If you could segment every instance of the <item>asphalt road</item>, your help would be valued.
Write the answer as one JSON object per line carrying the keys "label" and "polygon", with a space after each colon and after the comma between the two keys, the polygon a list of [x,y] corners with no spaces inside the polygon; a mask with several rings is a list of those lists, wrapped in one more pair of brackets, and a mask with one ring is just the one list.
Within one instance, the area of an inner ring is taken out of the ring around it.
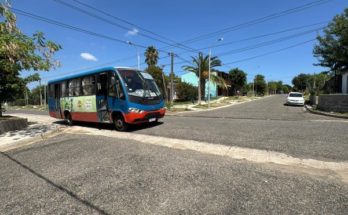
{"label": "asphalt road", "polygon": [[[304,110],[304,107],[288,106],[284,105],[285,99],[285,95],[276,95],[255,101],[244,103],[211,111],[193,112],[189,112],[175,116],[165,116],[157,126],[133,126],[130,132],[181,139],[201,141],[217,144],[269,150],[285,153],[289,155],[301,158],[310,158],[328,161],[348,161],[348,120],[344,120],[312,114]],[[85,123],[78,123],[82,126],[91,126],[108,130],[112,130],[114,126],[103,126]],[[18,110],[20,111],[8,111],[11,113],[48,114],[44,112]]]}
{"label": "asphalt road", "polygon": [[163,123],[156,126],[145,126],[140,129],[135,129],[131,132],[138,133],[175,138],[201,141],[218,144],[276,151],[302,158],[311,158],[328,161],[348,161],[348,121],[339,119],[316,115],[306,112],[303,107],[284,106],[285,96],[281,95],[277,95],[255,101],[210,111],[195,112],[182,114],[178,116],[166,116],[162,121]]}
{"label": "asphalt road", "polygon": [[334,179],[295,172],[282,167],[255,164],[244,161],[233,160],[226,157],[203,154],[191,151],[183,151],[126,140],[104,137],[73,134],[64,134],[27,147],[0,154],[0,214],[187,214],[346,214],[348,210],[348,186]]}

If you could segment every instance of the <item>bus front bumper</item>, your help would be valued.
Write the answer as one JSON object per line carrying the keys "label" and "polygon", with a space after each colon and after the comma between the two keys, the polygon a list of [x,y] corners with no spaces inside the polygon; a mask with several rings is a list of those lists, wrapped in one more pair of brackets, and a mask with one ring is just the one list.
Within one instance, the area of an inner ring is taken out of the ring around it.
{"label": "bus front bumper", "polygon": [[163,118],[165,114],[166,110],[165,108],[161,108],[161,109],[154,111],[144,111],[140,113],[130,112],[126,114],[125,115],[125,119],[126,123],[132,124],[136,124],[150,122],[154,122],[158,120],[159,118]]}

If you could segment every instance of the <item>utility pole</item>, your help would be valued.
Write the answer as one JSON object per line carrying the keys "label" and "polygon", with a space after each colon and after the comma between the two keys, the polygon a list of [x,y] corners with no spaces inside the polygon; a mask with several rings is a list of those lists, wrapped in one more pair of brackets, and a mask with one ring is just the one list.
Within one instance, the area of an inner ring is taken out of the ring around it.
{"label": "utility pole", "polygon": [[41,84],[41,80],[39,80],[39,90],[40,98],[39,96],[40,102],[40,106],[42,106],[42,97]]}
{"label": "utility pole", "polygon": [[255,78],[253,81],[253,96],[255,96],[255,88],[254,90]]}
{"label": "utility pole", "polygon": [[163,86],[164,94],[166,101],[167,103],[168,101],[167,90],[166,85],[164,73],[164,67],[166,66],[162,65],[162,78]]}
{"label": "utility pole", "polygon": [[199,54],[199,63],[198,67],[199,65],[198,71],[199,75],[198,86],[198,103],[200,106],[201,102],[201,65],[200,52]]}
{"label": "utility pole", "polygon": [[210,83],[211,79],[210,81],[211,77],[211,50],[210,48],[209,55],[209,63],[208,78],[208,110],[210,107]]}
{"label": "utility pole", "polygon": [[173,81],[174,77],[174,53],[172,52],[170,53],[171,59],[171,70],[170,79],[171,83],[170,90],[170,100],[171,104],[173,104],[174,92],[174,85]]}

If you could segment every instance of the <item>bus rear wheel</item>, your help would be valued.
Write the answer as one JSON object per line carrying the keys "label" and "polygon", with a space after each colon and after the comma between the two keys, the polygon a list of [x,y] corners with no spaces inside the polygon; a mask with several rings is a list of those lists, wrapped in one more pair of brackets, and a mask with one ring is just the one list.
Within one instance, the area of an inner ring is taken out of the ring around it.
{"label": "bus rear wheel", "polygon": [[129,126],[125,121],[122,115],[118,114],[118,115],[114,117],[114,121],[115,129],[118,131],[127,131]]}
{"label": "bus rear wheel", "polygon": [[73,124],[73,122],[71,114],[69,112],[65,114],[65,121],[68,126],[72,126]]}

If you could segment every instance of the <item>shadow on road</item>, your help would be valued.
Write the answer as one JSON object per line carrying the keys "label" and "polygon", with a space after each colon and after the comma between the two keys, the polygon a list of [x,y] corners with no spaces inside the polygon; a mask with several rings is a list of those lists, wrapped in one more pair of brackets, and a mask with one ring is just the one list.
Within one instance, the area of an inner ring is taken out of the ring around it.
{"label": "shadow on road", "polygon": [[100,214],[107,215],[108,213],[102,209],[88,201],[83,199],[71,191],[64,187],[60,185],[55,183],[49,179],[32,169],[28,166],[19,161],[12,157],[8,154],[3,152],[0,152],[1,154],[2,155],[6,157],[20,166],[34,175],[43,180],[50,185],[61,191],[65,193],[79,202],[88,207],[100,213]]}
{"label": "shadow on road", "polygon": [[[114,124],[104,123],[83,122],[78,121],[74,121],[74,125],[84,127],[95,128],[101,130],[113,130],[116,132]],[[136,125],[130,125],[128,131],[126,132],[134,132],[136,131],[154,127],[158,126],[163,124],[163,122],[155,122],[151,123],[144,123]],[[60,120],[53,123],[61,125],[65,125],[67,126],[66,122]]]}

